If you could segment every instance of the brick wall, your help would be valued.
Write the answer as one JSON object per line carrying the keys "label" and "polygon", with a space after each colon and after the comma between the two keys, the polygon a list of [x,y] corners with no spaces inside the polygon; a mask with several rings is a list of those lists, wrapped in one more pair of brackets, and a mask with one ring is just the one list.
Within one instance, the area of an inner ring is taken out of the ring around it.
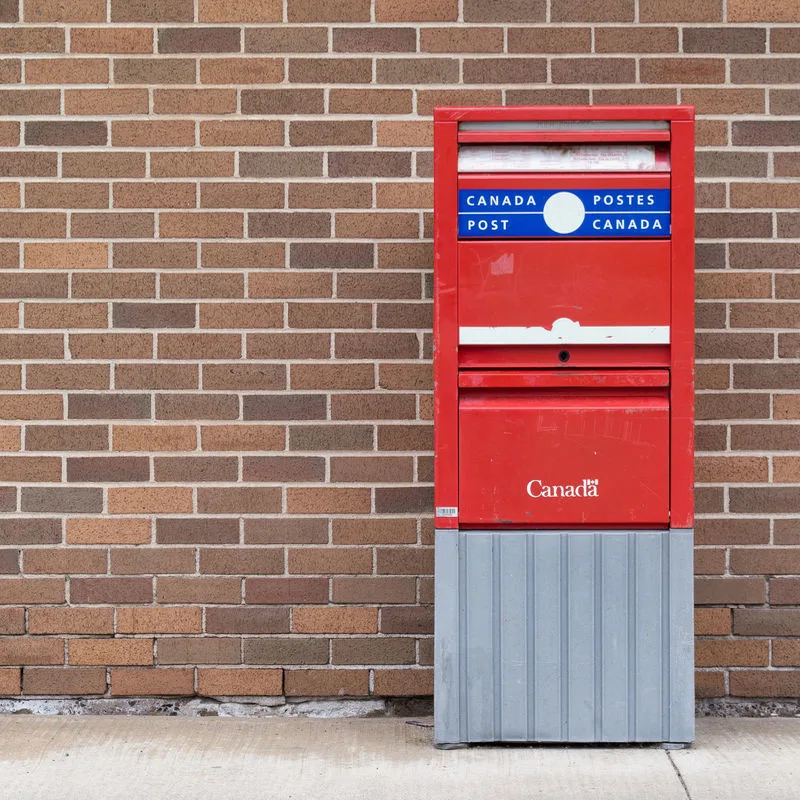
{"label": "brick wall", "polygon": [[431,112],[434,104],[695,103],[698,109],[698,526],[698,689],[701,696],[796,696],[800,694],[800,343],[799,335],[800,189],[800,6],[793,0],[385,0],[0,0],[0,269],[0,482],[0,693],[10,695],[403,695],[430,694],[432,607],[430,300],[431,272]]}

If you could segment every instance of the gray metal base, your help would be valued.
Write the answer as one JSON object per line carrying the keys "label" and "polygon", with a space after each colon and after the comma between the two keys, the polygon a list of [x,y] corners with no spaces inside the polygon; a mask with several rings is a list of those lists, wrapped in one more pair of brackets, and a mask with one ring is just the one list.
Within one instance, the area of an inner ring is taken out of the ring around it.
{"label": "gray metal base", "polygon": [[535,742],[647,742],[688,743],[694,740],[693,619],[693,530],[657,531],[436,531],[435,679],[435,740],[438,745],[484,741]]}

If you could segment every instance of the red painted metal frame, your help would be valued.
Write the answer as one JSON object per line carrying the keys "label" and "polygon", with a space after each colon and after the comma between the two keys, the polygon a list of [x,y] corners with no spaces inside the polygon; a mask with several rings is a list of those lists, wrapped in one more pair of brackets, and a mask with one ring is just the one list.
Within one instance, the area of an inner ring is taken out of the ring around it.
{"label": "red painted metal frame", "polygon": [[669,375],[668,370],[602,370],[590,371],[568,370],[535,370],[517,371],[495,370],[484,371],[472,370],[459,372],[458,384],[462,388],[560,388],[583,387],[615,388],[642,387],[665,387],[669,385]]}
{"label": "red painted metal frame", "polygon": [[[458,173],[458,121],[598,120],[665,120],[669,122],[670,178],[672,205],[671,294],[671,345],[617,347],[611,359],[606,348],[590,346],[571,347],[570,368],[668,367],[670,376],[670,527],[690,528],[693,524],[694,303],[694,108],[690,106],[603,106],[552,107],[435,108],[434,115],[434,421],[435,507],[457,508],[458,504],[458,428],[459,368],[550,369],[558,367],[558,347],[458,347],[457,234],[458,186],[498,185],[491,176]],[[561,186],[591,186],[590,182],[597,175],[565,174],[546,176]],[[643,173],[614,175],[617,187],[627,189],[626,178],[640,186]],[[459,528],[458,517],[435,515],[436,528]],[[640,141],[664,142],[666,131],[644,131]],[[581,141],[604,141],[608,131],[582,132]],[[655,172],[646,174],[653,187],[666,185],[666,174]],[[506,174],[495,176],[510,188],[522,182],[522,177]],[[468,136],[470,141],[499,141],[491,131],[476,131],[482,138]],[[559,131],[546,131],[553,141],[571,141]],[[514,138],[514,141],[540,141],[544,139]]]}
{"label": "red painted metal frame", "polygon": [[[558,367],[563,369],[564,365],[559,358],[559,354],[566,349],[559,345],[525,345],[469,346],[461,345],[458,354],[458,364],[461,369],[488,368],[526,368],[533,369]],[[570,352],[569,368],[611,368],[670,367],[669,345],[624,345],[611,349],[604,345],[574,345],[566,348]]]}
{"label": "red painted metal frame", "polygon": [[694,249],[694,120],[672,122],[672,181],[671,194],[672,216],[671,224],[672,236],[671,292],[672,296],[671,343],[671,390],[670,492],[671,528],[692,528],[694,518]]}
{"label": "red painted metal frame", "polygon": [[611,120],[628,121],[646,120],[651,121],[675,121],[679,120],[694,121],[694,107],[686,105],[610,106],[549,106],[465,107],[438,107],[434,109],[434,122],[455,121],[603,121]]}
{"label": "red painted metal frame", "polygon": [[644,142],[667,141],[671,138],[669,130],[655,130],[611,131],[607,130],[597,131],[582,130],[546,131],[474,131],[460,131],[457,139],[461,143],[545,143],[600,142]]}
{"label": "red painted metal frame", "polygon": [[[458,156],[457,133],[458,126],[456,121],[436,121],[434,125],[434,316],[433,324],[434,350],[433,376],[434,382],[434,509],[458,507],[458,322],[457,273],[457,166]],[[435,524],[438,529],[458,529],[458,517],[442,517],[435,515]]]}

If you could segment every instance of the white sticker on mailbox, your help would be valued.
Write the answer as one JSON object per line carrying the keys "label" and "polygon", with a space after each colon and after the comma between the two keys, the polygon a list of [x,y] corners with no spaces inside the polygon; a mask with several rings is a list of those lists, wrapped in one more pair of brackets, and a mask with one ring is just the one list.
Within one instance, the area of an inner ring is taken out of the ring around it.
{"label": "white sticker on mailbox", "polygon": [[458,507],[436,507],[435,512],[436,516],[443,517],[458,517]]}

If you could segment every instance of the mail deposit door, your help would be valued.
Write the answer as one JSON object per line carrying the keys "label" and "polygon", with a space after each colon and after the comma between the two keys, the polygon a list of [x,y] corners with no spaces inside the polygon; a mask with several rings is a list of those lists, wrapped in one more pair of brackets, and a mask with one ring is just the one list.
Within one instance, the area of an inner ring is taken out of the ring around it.
{"label": "mail deposit door", "polygon": [[[460,519],[467,525],[494,526],[628,526],[632,524],[667,527],[669,519],[669,411],[667,387],[634,385],[624,371],[611,380],[600,374],[588,374],[582,387],[574,375],[568,378],[569,385],[560,387],[557,372],[549,382],[546,375],[534,376],[539,386],[529,387],[530,375],[508,373],[505,388],[496,388],[497,375],[488,375],[492,388],[462,388],[460,400],[460,486],[459,493]],[[668,380],[664,371],[644,372],[644,382],[652,384]],[[463,383],[481,383],[467,378]]]}

